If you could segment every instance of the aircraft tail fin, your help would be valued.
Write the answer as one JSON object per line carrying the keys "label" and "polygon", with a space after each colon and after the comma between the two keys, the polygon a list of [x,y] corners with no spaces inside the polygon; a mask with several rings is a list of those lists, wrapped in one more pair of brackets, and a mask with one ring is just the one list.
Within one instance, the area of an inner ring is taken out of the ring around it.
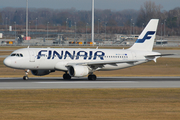
{"label": "aircraft tail fin", "polygon": [[145,28],[140,35],[136,41],[133,45],[133,46],[128,49],[133,50],[139,50],[148,51],[152,51],[153,47],[156,34],[158,23],[159,20],[157,19],[151,19]]}

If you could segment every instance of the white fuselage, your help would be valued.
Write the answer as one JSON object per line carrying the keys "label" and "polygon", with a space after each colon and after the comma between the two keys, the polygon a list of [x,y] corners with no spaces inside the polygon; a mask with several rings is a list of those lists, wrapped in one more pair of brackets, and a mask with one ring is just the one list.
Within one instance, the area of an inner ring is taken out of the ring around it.
{"label": "white fuselage", "polygon": [[[147,61],[145,57],[145,55],[158,54],[160,53],[151,52],[147,52],[127,50],[121,49],[123,50],[117,49],[79,49],[59,48],[23,48],[25,49],[20,49],[15,51],[9,56],[4,60],[4,64],[9,67],[17,69],[21,69],[40,70],[53,70],[66,71],[68,70],[66,66],[70,64],[88,63],[91,62],[91,63],[106,62],[110,64],[105,64],[101,66],[99,70],[114,70],[129,67],[143,63]],[[133,60],[137,60],[137,62],[123,62],[121,63],[117,62],[116,64],[112,63],[113,64],[109,63],[110,62],[115,61],[130,61]]]}

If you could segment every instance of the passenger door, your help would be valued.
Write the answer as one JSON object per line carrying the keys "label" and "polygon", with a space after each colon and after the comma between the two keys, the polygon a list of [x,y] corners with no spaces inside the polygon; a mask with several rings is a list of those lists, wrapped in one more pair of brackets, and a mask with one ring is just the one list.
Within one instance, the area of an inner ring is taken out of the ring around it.
{"label": "passenger door", "polygon": [[30,54],[29,61],[31,62],[35,62],[35,51],[31,50],[29,50],[29,56]]}

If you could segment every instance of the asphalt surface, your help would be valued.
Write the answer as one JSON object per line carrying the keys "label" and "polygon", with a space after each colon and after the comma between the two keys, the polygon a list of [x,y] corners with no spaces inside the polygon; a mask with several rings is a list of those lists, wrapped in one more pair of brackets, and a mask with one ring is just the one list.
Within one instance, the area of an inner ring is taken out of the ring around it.
{"label": "asphalt surface", "polygon": [[26,81],[22,80],[22,78],[0,78],[0,89],[64,89],[83,88],[180,88],[180,77],[113,77],[105,78],[101,77],[103,78],[99,78],[95,81],[88,81],[87,78],[75,78],[71,80],[64,80],[61,78],[30,78],[30,79]]}

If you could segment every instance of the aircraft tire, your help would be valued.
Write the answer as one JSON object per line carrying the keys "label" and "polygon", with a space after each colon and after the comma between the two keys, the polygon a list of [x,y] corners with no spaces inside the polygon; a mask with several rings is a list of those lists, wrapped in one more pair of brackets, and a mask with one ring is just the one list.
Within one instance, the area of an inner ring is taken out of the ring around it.
{"label": "aircraft tire", "polygon": [[29,79],[28,76],[23,76],[23,80],[28,80]]}
{"label": "aircraft tire", "polygon": [[64,74],[63,77],[64,80],[70,80],[71,78],[72,77],[68,74]]}
{"label": "aircraft tire", "polygon": [[97,76],[96,78],[96,75],[89,75],[88,78],[88,80],[96,80]]}

